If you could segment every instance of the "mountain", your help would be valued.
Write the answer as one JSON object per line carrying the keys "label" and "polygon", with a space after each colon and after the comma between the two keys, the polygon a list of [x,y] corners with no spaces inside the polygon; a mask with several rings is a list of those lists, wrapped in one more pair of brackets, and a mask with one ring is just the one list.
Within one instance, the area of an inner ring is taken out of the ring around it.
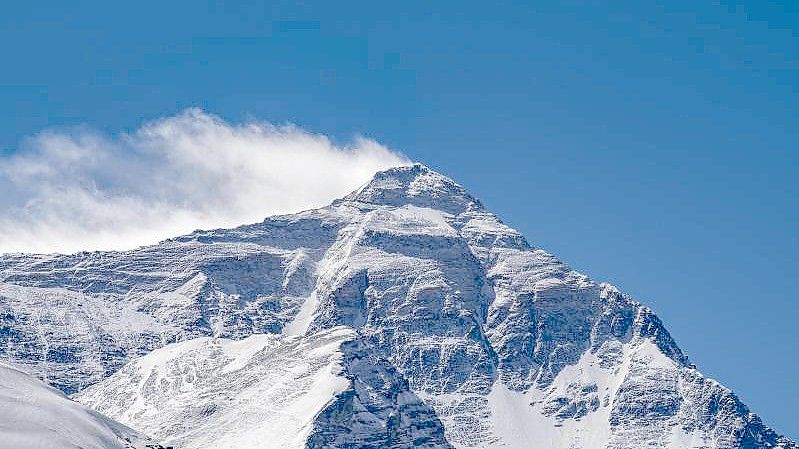
{"label": "mountain", "polygon": [[48,255],[7,255],[0,258],[0,354],[103,413],[181,449],[213,447],[370,448],[799,448],[770,429],[728,389],[701,374],[685,356],[654,313],[610,285],[597,283],[527,242],[454,181],[418,164],[377,173],[369,184],[326,207],[232,229],[201,231],[133,251]]}
{"label": "mountain", "polygon": [[0,447],[19,449],[143,449],[151,442],[140,434],[69,399],[60,391],[48,386],[39,380],[11,366],[0,364],[0,438]]}

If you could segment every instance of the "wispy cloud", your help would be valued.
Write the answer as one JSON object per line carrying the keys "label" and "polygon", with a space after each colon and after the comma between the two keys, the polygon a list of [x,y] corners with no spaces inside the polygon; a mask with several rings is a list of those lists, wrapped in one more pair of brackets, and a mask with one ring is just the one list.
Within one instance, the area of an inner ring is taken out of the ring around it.
{"label": "wispy cloud", "polygon": [[293,212],[323,205],[365,183],[375,171],[407,163],[405,158],[372,140],[360,138],[345,146],[337,146],[323,135],[313,134],[293,126],[276,126],[263,122],[231,124],[197,109],[189,109],[176,116],[149,122],[135,132],[111,137],[83,129],[66,132],[46,131],[28,140],[18,152],[0,158],[0,188],[6,193],[0,203],[0,252],[70,252],[99,249],[128,249],[201,228],[227,227],[261,220],[268,215]]}

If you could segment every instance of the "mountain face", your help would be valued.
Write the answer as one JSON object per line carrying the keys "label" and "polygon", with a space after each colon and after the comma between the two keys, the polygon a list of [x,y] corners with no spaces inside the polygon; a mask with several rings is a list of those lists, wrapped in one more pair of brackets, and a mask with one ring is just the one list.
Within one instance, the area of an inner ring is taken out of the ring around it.
{"label": "mountain face", "polygon": [[149,247],[123,252],[82,253],[68,256],[8,255],[0,257],[0,355],[99,411],[179,449],[220,448],[793,448],[799,446],[767,428],[731,391],[696,371],[653,312],[607,284],[598,284],[528,242],[453,181],[418,164],[379,172],[368,185],[327,207],[227,230],[200,231]]}
{"label": "mountain face", "polygon": [[0,438],[0,447],[19,449],[144,449],[146,444],[151,443],[146,437],[69,399],[61,392],[33,377],[8,365],[0,364]]}
{"label": "mountain face", "polygon": [[138,428],[179,448],[218,448],[222,440],[225,447],[237,448],[346,447],[412,447],[447,448],[442,427],[431,408],[420,400],[390,365],[373,356],[358,340],[356,332],[350,328],[339,326],[302,337],[271,334],[255,334],[240,340],[203,337],[169,345],[131,362],[110,378],[78,394],[79,400],[103,412],[137,424]]}

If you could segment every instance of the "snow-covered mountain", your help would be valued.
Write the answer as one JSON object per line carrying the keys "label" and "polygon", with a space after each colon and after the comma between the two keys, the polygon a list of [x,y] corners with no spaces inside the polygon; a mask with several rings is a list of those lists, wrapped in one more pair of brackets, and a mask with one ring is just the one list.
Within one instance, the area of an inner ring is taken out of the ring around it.
{"label": "snow-covered mountain", "polygon": [[13,367],[0,363],[0,447],[18,449],[142,449],[148,444],[153,444],[150,440],[133,430],[67,398],[63,393],[45,384],[39,380]]}
{"label": "snow-covered mountain", "polygon": [[704,377],[685,357],[655,314],[608,284],[598,284],[528,242],[453,181],[419,164],[379,172],[368,185],[327,207],[227,230],[202,231],[132,251],[75,254],[70,256],[8,255],[0,257],[0,351],[3,357],[32,370],[62,390],[111,417],[181,449],[213,447],[404,448],[799,448],[767,427],[730,390]]}

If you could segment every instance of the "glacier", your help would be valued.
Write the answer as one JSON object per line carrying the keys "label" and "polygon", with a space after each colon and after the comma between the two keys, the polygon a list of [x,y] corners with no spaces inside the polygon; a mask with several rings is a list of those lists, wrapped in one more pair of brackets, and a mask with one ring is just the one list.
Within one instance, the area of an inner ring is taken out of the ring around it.
{"label": "glacier", "polygon": [[797,444],[771,430],[727,388],[701,374],[682,352],[656,314],[609,284],[596,282],[533,245],[494,215],[460,185],[419,163],[378,172],[367,185],[323,208],[277,217],[237,228],[200,231],[130,251],[47,255],[9,254],[0,256],[0,359],[15,364],[105,415],[177,448],[539,448],[798,448]]}

